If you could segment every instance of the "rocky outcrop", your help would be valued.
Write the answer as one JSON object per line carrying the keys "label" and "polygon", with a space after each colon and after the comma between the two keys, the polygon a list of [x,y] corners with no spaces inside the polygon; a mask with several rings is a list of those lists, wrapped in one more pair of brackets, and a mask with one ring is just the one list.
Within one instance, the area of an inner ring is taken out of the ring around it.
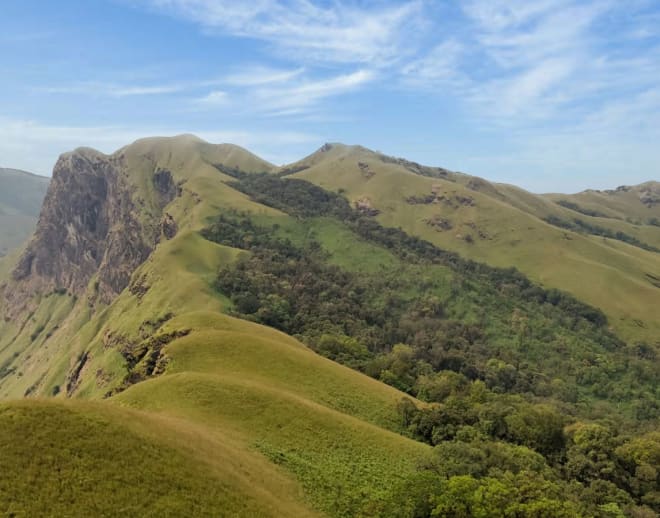
{"label": "rocky outcrop", "polygon": [[660,204],[660,184],[655,183],[653,184],[649,183],[640,190],[639,198],[641,202],[649,208],[652,208]]}
{"label": "rocky outcrop", "polygon": [[[54,169],[52,181],[44,202],[34,237],[27,247],[12,274],[13,282],[7,287],[5,295],[9,312],[20,312],[34,294],[59,290],[81,297],[87,293],[92,304],[98,302],[109,303],[128,285],[133,271],[145,261],[163,233],[168,238],[176,232],[176,224],[170,215],[163,216],[162,209],[180,193],[180,189],[174,182],[170,171],[155,169],[152,178],[154,207],[136,207],[134,200],[136,189],[122,162],[122,155],[108,156],[90,149],[80,149],[61,156]],[[86,291],[93,277],[95,281],[92,292]]]}

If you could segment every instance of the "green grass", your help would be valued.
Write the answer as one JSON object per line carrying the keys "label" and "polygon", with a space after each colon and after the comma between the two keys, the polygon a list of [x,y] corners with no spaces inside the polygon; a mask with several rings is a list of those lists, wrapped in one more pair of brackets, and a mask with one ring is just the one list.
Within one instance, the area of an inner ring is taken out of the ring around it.
{"label": "green grass", "polygon": [[[334,516],[355,516],[358,509],[368,515],[392,488],[412,472],[429,447],[393,432],[401,425],[395,408],[403,393],[319,356],[293,338],[272,329],[223,315],[230,303],[211,286],[220,267],[233,262],[241,252],[203,239],[198,233],[220,210],[250,210],[274,221],[287,219],[280,212],[254,203],[222,182],[230,179],[210,165],[231,156],[235,166],[250,164],[256,171],[264,165],[231,148],[209,146],[192,139],[158,140],[139,142],[121,151],[130,167],[138,198],[149,199],[149,175],[157,168],[170,170],[176,182],[182,182],[183,194],[166,208],[180,226],[175,238],[159,243],[151,256],[131,277],[148,289],[139,297],[126,290],[109,306],[90,309],[85,297],[54,296],[34,301],[36,310],[22,321],[0,322],[0,354],[21,370],[21,376],[11,375],[0,381],[0,397],[20,398],[30,386],[33,396],[50,396],[59,388],[58,402],[83,352],[88,355],[71,403],[10,404],[9,409],[21,407],[24,431],[39,421],[46,423],[43,435],[27,434],[21,444],[17,428],[6,428],[7,458],[16,465],[12,484],[25,484],[32,480],[19,474],[29,472],[15,457],[23,458],[28,447],[43,450],[46,461],[69,466],[53,449],[59,444],[63,452],[80,450],[85,462],[70,467],[67,479],[88,481],[71,487],[61,502],[52,489],[60,480],[37,463],[34,474],[45,478],[44,491],[23,514],[36,516],[49,501],[57,511],[74,497],[79,507],[70,508],[75,515],[110,515],[125,508],[129,514],[202,515],[253,516],[312,516],[311,506]],[[164,351],[169,360],[167,374],[133,386],[102,403],[82,403],[82,399],[100,399],[120,385],[127,369],[119,351],[123,344],[142,340],[146,328],[150,334],[191,329],[190,334],[167,345]],[[111,498],[114,471],[129,489]],[[21,495],[21,506],[31,504],[26,486],[10,486]],[[318,234],[333,236],[330,222],[319,222]],[[179,506],[196,499],[195,512],[182,513]],[[170,315],[174,316],[155,329],[149,323]],[[365,244],[359,257],[369,261],[371,248]],[[346,238],[337,227],[336,242],[347,246]],[[58,330],[44,343],[45,334],[56,325]],[[33,344],[29,338],[43,325]],[[93,473],[93,462],[104,466]],[[100,503],[94,495],[108,497]]]}
{"label": "green grass", "polygon": [[649,182],[622,190],[616,190],[602,191],[590,190],[571,195],[557,194],[547,194],[547,198],[553,200],[567,200],[576,204],[581,208],[598,212],[608,217],[631,222],[635,224],[648,224],[650,218],[660,218],[660,204],[650,205],[642,203],[640,199],[645,191],[652,190],[658,191],[660,184],[656,181]]}
{"label": "green grass", "polygon": [[81,403],[57,403],[40,401],[4,404],[0,406],[0,511],[4,516],[28,517],[35,516],[273,516],[314,516],[313,512],[296,502],[300,490],[289,479],[258,455],[236,448],[231,441],[185,423],[133,411],[121,410],[112,405]]}
{"label": "green grass", "polygon": [[[342,189],[352,201],[367,197],[380,212],[377,218],[384,226],[397,227],[467,257],[501,267],[515,266],[532,279],[545,285],[567,291],[584,301],[600,308],[607,314],[614,329],[625,339],[655,341],[660,334],[660,319],[656,309],[660,303],[660,290],[650,283],[646,274],[660,275],[660,255],[618,241],[566,231],[547,224],[540,219],[554,213],[566,219],[573,212],[546,199],[509,186],[495,185],[482,181],[475,185],[472,176],[454,175],[446,179],[425,177],[411,172],[401,165],[382,161],[379,156],[361,148],[337,146],[328,152],[315,154],[300,163],[311,166],[293,175],[335,192]],[[584,220],[631,234],[654,245],[660,237],[657,227],[647,227],[637,231],[630,223],[578,215]],[[408,204],[406,197],[429,195],[433,189],[451,201],[428,204]],[[451,230],[438,231],[425,222],[435,216],[451,220]],[[366,163],[375,174],[371,176],[363,175],[357,162]],[[459,204],[457,197],[472,198],[472,204]]]}
{"label": "green grass", "polygon": [[356,516],[369,505],[374,505],[412,473],[426,449],[423,445],[307,399],[304,391],[296,392],[281,389],[261,380],[254,381],[241,376],[203,374],[187,372],[160,377],[137,385],[116,397],[119,402],[180,417],[190,422],[201,423],[209,428],[225,430],[228,435],[243,439],[246,447],[260,452],[295,475],[305,490],[308,501],[321,510],[333,516]]}
{"label": "green grass", "polygon": [[[316,511],[333,516],[377,516],[390,492],[412,474],[429,447],[400,436],[396,406],[403,393],[315,354],[297,340],[275,330],[227,316],[230,302],[213,289],[217,269],[235,261],[241,252],[203,239],[199,234],[213,216],[226,209],[247,210],[281,227],[276,232],[297,242],[318,238],[336,265],[356,273],[393,269],[398,262],[388,251],[357,239],[338,223],[320,217],[306,226],[278,211],[253,202],[224,183],[232,180],[212,166],[216,162],[248,171],[271,170],[273,166],[233,146],[211,146],[191,137],[143,140],[120,151],[129,169],[136,200],[145,200],[145,207],[153,206],[151,176],[156,169],[169,169],[183,194],[164,209],[176,219],[179,229],[175,239],[160,242],[149,259],[131,277],[148,288],[140,297],[126,290],[109,306],[90,308],[86,296],[53,295],[34,299],[22,318],[0,322],[0,364],[15,369],[0,381],[0,397],[49,396],[60,390],[56,400],[2,404],[0,413],[0,512],[17,516],[68,515],[313,516]],[[369,195],[384,225],[399,226],[445,247],[501,266],[514,262],[533,278],[568,290],[608,311],[617,329],[633,334],[632,319],[643,320],[648,335],[655,332],[657,292],[649,290],[642,272],[658,271],[655,257],[624,245],[577,235],[566,245],[563,233],[492,193],[473,192],[460,183],[413,175],[394,163],[383,164],[361,149],[344,148],[312,159],[314,166],[298,175],[334,190],[343,188],[353,200]],[[103,402],[97,401],[120,386],[127,369],[120,351],[122,344],[140,342],[145,335],[178,331],[191,331],[163,348],[169,363],[165,374],[134,385]],[[476,206],[451,207],[408,205],[404,197],[428,193],[435,183],[454,194],[474,196]],[[83,352],[89,355],[71,402],[63,402],[64,390]],[[444,233],[432,230],[423,220],[437,214],[452,218],[454,230]],[[459,235],[474,231],[471,222],[493,238],[468,245]],[[365,179],[355,162],[367,161],[377,175]],[[433,281],[444,278],[440,267],[426,273]],[[139,216],[148,224],[156,216],[146,209]]]}
{"label": "green grass", "polygon": [[259,325],[211,312],[198,312],[180,316],[168,322],[163,330],[173,330],[184,326],[193,330],[190,334],[166,346],[166,354],[172,359],[167,374],[132,387],[111,399],[121,404],[177,417],[240,438],[248,450],[260,452],[296,476],[303,487],[310,503],[333,516],[355,516],[379,504],[392,489],[413,473],[419,459],[427,451],[427,447],[385,429],[398,429],[400,424],[395,408],[403,394],[374,380],[317,355],[287,335]]}

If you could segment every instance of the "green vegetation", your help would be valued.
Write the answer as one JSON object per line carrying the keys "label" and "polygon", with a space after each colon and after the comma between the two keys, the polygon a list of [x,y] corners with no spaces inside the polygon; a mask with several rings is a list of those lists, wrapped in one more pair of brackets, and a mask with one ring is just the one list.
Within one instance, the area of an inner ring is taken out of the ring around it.
{"label": "green vegetation", "polygon": [[[554,214],[565,219],[570,210],[549,200],[471,177],[341,146],[327,146],[305,161],[280,170],[235,146],[212,146],[190,136],[140,141],[119,151],[140,224],[148,231],[167,213],[177,232],[163,236],[148,260],[132,272],[130,284],[109,306],[90,306],[96,279],[75,296],[56,286],[34,296],[27,307],[0,322],[0,398],[55,396],[53,400],[0,404],[0,514],[149,515],[399,517],[456,516],[535,517],[539,516],[652,517],[659,511],[658,352],[652,318],[658,255],[621,243],[546,225],[540,218]],[[637,228],[607,205],[598,223],[659,247],[653,225]],[[154,174],[166,170],[180,190],[164,210],[154,203]],[[629,341],[619,304],[639,321],[640,334]],[[562,274],[539,281],[533,270]],[[596,278],[609,298],[600,302]],[[9,280],[8,289],[30,288]],[[511,266],[513,257],[530,278]],[[592,204],[577,200],[578,206],[598,210]],[[644,222],[655,216],[649,207]]]}
{"label": "green vegetation", "polygon": [[[645,506],[655,507],[655,484],[635,493],[638,465],[624,462],[617,452],[639,439],[632,434],[656,426],[660,412],[656,382],[659,375],[654,349],[644,345],[628,346],[607,330],[605,315],[564,293],[536,286],[515,270],[498,269],[465,260],[399,230],[386,228],[350,207],[344,198],[299,180],[263,175],[234,175],[238,181],[232,185],[259,202],[294,216],[270,226],[246,213],[226,212],[203,234],[218,243],[251,252],[218,273],[217,288],[232,300],[237,315],[295,334],[321,354],[362,371],[416,397],[435,404],[427,408],[404,399],[399,405],[400,418],[408,435],[435,446],[438,459],[415,475],[434,482],[413,503],[405,496],[415,492],[408,486],[393,499],[405,506],[391,505],[392,516],[451,516],[462,504],[474,514],[510,516],[606,516],[608,511],[644,513]],[[615,470],[585,467],[584,462],[597,454],[583,448],[566,426],[580,427],[599,426],[611,438],[607,448],[598,452],[610,460]],[[478,508],[479,496],[497,490],[508,508],[490,501],[491,507]],[[370,263],[358,263],[340,240],[351,242],[358,257],[372,256]],[[342,256],[333,260],[332,249],[342,249]],[[521,480],[527,480],[528,489],[520,493]],[[465,493],[447,500],[454,490]],[[605,424],[585,425],[585,419]],[[454,471],[447,472],[447,465],[458,465]],[[490,449],[500,453],[487,459]]]}
{"label": "green vegetation", "polygon": [[[108,405],[21,402],[0,405],[0,513],[4,516],[116,516],[120,515],[147,516],[314,516],[311,512],[294,501],[291,485],[263,462],[235,451],[216,437],[205,434],[188,425],[142,413],[121,411]],[[259,497],[259,482],[245,478],[245,465],[255,468],[254,463],[273,477],[272,487],[281,484],[282,493]],[[228,465],[236,468],[235,473],[227,469]]]}
{"label": "green vegetation", "polygon": [[561,206],[584,215],[594,217],[598,217],[605,218],[609,217],[608,215],[593,209],[584,208],[577,204],[568,200],[562,200],[557,201],[556,203]]}
{"label": "green vegetation", "polygon": [[[625,340],[655,343],[660,335],[660,319],[656,308],[660,302],[660,291],[646,280],[646,273],[657,275],[660,270],[660,255],[616,240],[561,229],[545,223],[542,219],[552,215],[567,220],[576,213],[556,204],[557,199],[569,200],[582,208],[607,214],[608,218],[581,217],[586,222],[626,234],[649,245],[660,249],[660,234],[658,227],[636,224],[660,217],[660,203],[652,206],[641,201],[653,199],[647,194],[658,186],[652,183],[610,194],[589,192],[574,196],[560,195],[539,196],[511,186],[493,183],[467,175],[452,172],[428,176],[396,159],[385,160],[381,155],[359,147],[332,144],[293,165],[306,168],[289,177],[309,181],[329,191],[343,193],[353,205],[367,199],[372,208],[380,212],[374,217],[382,226],[400,228],[410,235],[422,238],[445,250],[459,253],[462,257],[504,268],[515,267],[536,283],[567,292],[605,313],[614,331]],[[411,204],[406,200],[414,198],[432,203]]]}
{"label": "green vegetation", "polygon": [[651,252],[660,252],[660,248],[645,243],[630,235],[620,231],[615,232],[607,228],[600,226],[591,224],[575,217],[571,222],[551,215],[544,219],[549,224],[562,228],[578,232],[584,232],[589,234],[618,240]]}

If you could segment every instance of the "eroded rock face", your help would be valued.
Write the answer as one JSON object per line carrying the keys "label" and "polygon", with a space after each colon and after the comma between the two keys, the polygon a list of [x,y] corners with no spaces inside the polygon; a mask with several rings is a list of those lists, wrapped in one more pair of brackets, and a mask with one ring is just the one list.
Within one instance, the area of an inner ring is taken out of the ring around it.
{"label": "eroded rock face", "polygon": [[[134,270],[146,260],[160,237],[160,222],[141,221],[148,212],[136,210],[132,195],[134,189],[127,176],[122,174],[122,158],[115,156],[107,156],[92,150],[83,149],[61,156],[54,169],[53,178],[42,209],[34,237],[26,249],[12,275],[14,282],[5,293],[10,311],[18,312],[23,309],[32,295],[56,290],[65,290],[76,296],[84,295],[91,279],[96,275],[95,291],[89,295],[91,302],[109,303],[127,286]],[[153,208],[161,209],[178,195],[170,171],[156,170],[152,179],[157,194],[159,207]]]}

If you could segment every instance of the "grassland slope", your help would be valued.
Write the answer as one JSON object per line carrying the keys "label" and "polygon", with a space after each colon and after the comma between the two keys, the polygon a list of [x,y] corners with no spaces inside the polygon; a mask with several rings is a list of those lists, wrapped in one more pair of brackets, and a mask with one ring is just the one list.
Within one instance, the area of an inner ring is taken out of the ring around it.
{"label": "grassland slope", "polygon": [[[84,514],[111,515],[121,509],[138,514],[166,514],[248,516],[312,516],[316,513],[343,516],[378,514],[385,497],[411,474],[429,447],[395,433],[402,427],[396,408],[404,393],[318,355],[293,338],[275,330],[223,314],[230,303],[212,287],[218,270],[236,259],[243,252],[208,241],[199,234],[219,212],[236,209],[276,220],[284,214],[254,202],[225,183],[230,180],[213,165],[259,171],[270,165],[234,146],[212,146],[188,135],[172,139],[145,139],[106,157],[94,154],[96,161],[116,160],[130,188],[135,220],[146,227],[166,213],[176,224],[176,233],[158,239],[147,259],[135,269],[126,288],[108,304],[96,301],[97,279],[93,274],[82,291],[52,290],[31,292],[30,310],[0,323],[0,398],[9,400],[37,396],[55,399],[36,403],[8,403],[0,408],[3,433],[3,472],[11,474],[2,488],[9,513],[35,515],[47,508]],[[166,170],[180,192],[157,213],[158,192],[152,178]],[[20,280],[9,279],[6,291],[26,286]],[[28,492],[29,480],[39,480],[39,492]],[[62,474],[48,469],[61,464]],[[56,489],[70,479],[60,495]],[[120,485],[129,487],[110,496]],[[70,463],[64,457],[76,451]],[[36,423],[48,423],[41,431]]]}
{"label": "grassland slope", "polygon": [[[500,267],[515,266],[532,279],[548,287],[562,289],[606,312],[614,329],[625,339],[655,341],[660,334],[660,320],[656,309],[660,303],[660,254],[608,236],[620,232],[652,247],[660,247],[660,228],[649,224],[640,225],[619,219],[589,216],[557,204],[549,197],[538,196],[511,186],[490,183],[482,179],[389,157],[355,146],[329,144],[305,159],[280,170],[281,174],[310,181],[328,190],[345,193],[356,206],[374,213],[382,225],[396,227],[466,257]],[[608,235],[596,235],[580,228],[562,228],[548,221],[572,222],[576,216],[585,222],[585,227],[594,226],[608,229]],[[624,193],[627,198],[638,196],[632,190]]]}

